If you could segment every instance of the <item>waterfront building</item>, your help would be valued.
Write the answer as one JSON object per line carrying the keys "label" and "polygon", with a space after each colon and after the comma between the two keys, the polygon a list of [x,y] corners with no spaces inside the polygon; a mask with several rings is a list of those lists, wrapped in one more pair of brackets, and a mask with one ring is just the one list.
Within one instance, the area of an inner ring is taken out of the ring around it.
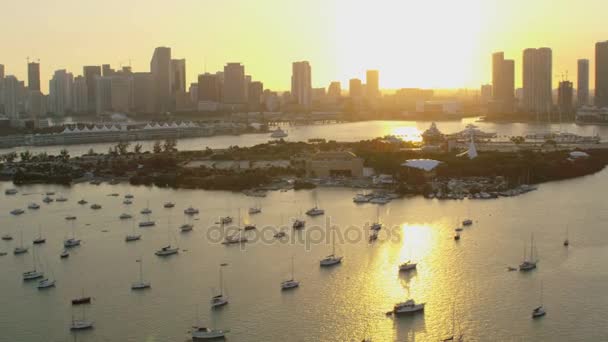
{"label": "waterfront building", "polygon": [[31,91],[39,91],[41,90],[40,85],[40,64],[36,62],[28,62],[28,89]]}
{"label": "waterfront building", "polygon": [[550,48],[531,48],[523,50],[523,108],[530,113],[542,114],[543,113],[550,113],[552,109],[552,52]]}
{"label": "waterfront building", "polygon": [[73,90],[73,75],[64,69],[62,69],[54,72],[53,78],[49,81],[49,109],[54,113],[58,115],[64,115],[72,111],[73,99],[72,100]]}
{"label": "waterfront building", "polygon": [[330,83],[327,93],[328,97],[336,99],[341,97],[341,83],[337,81],[334,81]]}
{"label": "waterfront building", "polygon": [[353,99],[360,99],[363,95],[363,89],[361,80],[356,78],[354,78],[349,80],[349,96]]}
{"label": "waterfront building", "polygon": [[491,84],[485,84],[481,86],[480,93],[480,103],[483,105],[487,105],[492,99],[492,89],[493,89]]}
{"label": "waterfront building", "polygon": [[608,107],[608,40],[603,42],[597,42],[595,48],[595,98],[594,102],[595,106],[601,108]]}
{"label": "waterfront building", "polygon": [[312,94],[311,71],[311,67],[308,61],[302,61],[298,62],[294,62],[292,65],[291,88],[291,94],[295,103],[302,107],[304,109],[310,109],[312,105]]}
{"label": "waterfront building", "polygon": [[86,79],[82,76],[77,76],[74,80],[72,88],[72,110],[76,113],[85,113],[88,108],[88,101],[87,92]]}
{"label": "waterfront building", "polygon": [[171,83],[171,89],[173,94],[180,92],[185,93],[186,91],[186,59],[171,59],[171,75],[170,79]]}
{"label": "waterfront building", "polygon": [[567,117],[573,114],[574,109],[573,102],[573,83],[569,81],[563,81],[559,83],[558,92],[558,108],[561,115],[565,115]]}
{"label": "waterfront building", "polygon": [[198,83],[191,83],[188,91],[190,97],[190,101],[194,104],[198,103],[199,99],[199,88]]}
{"label": "waterfront building", "polygon": [[132,78],[133,76],[133,111],[140,113],[149,114],[154,112],[156,103],[154,100],[155,89],[153,73],[145,72],[134,72]]}
{"label": "waterfront building", "polygon": [[577,106],[584,106],[589,105],[589,59],[579,59],[577,63],[578,74],[577,75]]}
{"label": "waterfront building", "polygon": [[96,102],[96,96],[97,92],[96,87],[96,77],[101,76],[101,66],[83,66],[83,76],[84,76],[87,89],[87,111],[90,113],[94,113],[97,107]]}
{"label": "waterfront building", "polygon": [[155,98],[155,110],[162,113],[167,112],[172,110],[171,73],[171,48],[167,47],[157,47],[154,51],[150,64],[150,69],[153,79]]}
{"label": "waterfront building", "polygon": [[239,63],[227,63],[224,68],[223,78],[222,103],[232,105],[241,105],[246,103],[245,84],[245,67]]}
{"label": "waterfront building", "polygon": [[219,75],[215,74],[206,73],[198,76],[198,101],[206,101],[218,103],[221,100],[220,95],[221,94],[220,89],[221,89]]}
{"label": "waterfront building", "polygon": [[5,66],[2,64],[0,64],[0,80],[4,78],[5,76]]}
{"label": "waterfront building", "polygon": [[308,177],[330,178],[331,177],[363,177],[363,159],[356,156],[354,153],[345,151],[337,151],[335,152],[319,152],[309,157],[306,161],[306,173]]}
{"label": "waterfront building", "polygon": [[3,90],[2,95],[5,114],[9,119],[14,120],[19,119],[20,99],[20,83],[15,76],[10,75],[3,78]]}
{"label": "waterfront building", "polygon": [[366,75],[366,94],[369,99],[374,99],[379,97],[380,95],[379,80],[379,71],[377,70],[367,70]]}
{"label": "waterfront building", "polygon": [[503,113],[511,113],[514,108],[515,73],[514,68],[514,60],[505,60],[503,52],[497,52],[492,55],[492,98],[494,106],[493,111]]}
{"label": "waterfront building", "polygon": [[263,83],[259,81],[255,81],[248,84],[248,96],[249,110],[255,111],[259,111],[261,107],[261,104],[263,92]]}

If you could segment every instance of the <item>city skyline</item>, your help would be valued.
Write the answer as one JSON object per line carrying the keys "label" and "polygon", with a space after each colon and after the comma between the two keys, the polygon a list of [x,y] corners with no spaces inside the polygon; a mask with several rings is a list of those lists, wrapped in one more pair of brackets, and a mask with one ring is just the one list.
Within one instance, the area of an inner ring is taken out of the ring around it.
{"label": "city skyline", "polygon": [[[314,67],[312,87],[327,86],[331,81],[338,80],[345,84],[352,78],[364,79],[366,69],[378,69],[383,76],[381,87],[387,89],[406,87],[437,88],[475,88],[491,81],[491,61],[486,60],[489,54],[499,50],[518,61],[525,47],[548,46],[554,51],[554,72],[575,74],[578,59],[587,58],[594,69],[594,43],[608,38],[608,29],[587,32],[579,22],[601,27],[602,1],[587,0],[584,6],[570,6],[564,2],[537,1],[533,5],[520,0],[505,4],[495,1],[464,0],[457,3],[436,0],[418,4],[399,3],[383,0],[371,4],[361,1],[336,0],[331,2],[311,1],[302,6],[271,0],[261,4],[251,1],[226,1],[218,5],[199,1],[181,0],[167,8],[161,0],[142,3],[120,4],[121,11],[112,12],[112,25],[107,25],[107,16],[90,12],[90,6],[73,1],[61,7],[61,13],[45,3],[34,6],[16,3],[8,4],[7,10],[17,12],[27,11],[33,22],[19,36],[19,41],[3,32],[5,47],[1,63],[5,64],[9,73],[26,80],[26,57],[41,59],[41,79],[50,79],[56,69],[66,69],[76,75],[83,65],[111,64],[118,67],[131,64],[134,70],[146,70],[151,49],[157,46],[170,46],[181,53],[175,57],[188,59],[187,84],[195,82],[197,75],[209,70],[220,70],[226,62],[237,61],[247,66],[249,73],[264,81],[266,87],[279,90],[290,90],[289,70],[293,61],[306,60]],[[46,14],[70,17],[66,22],[47,28],[34,19]],[[230,29],[219,18],[221,13],[230,13],[231,18],[242,23],[238,29]],[[550,4],[552,16],[540,26],[530,24]],[[18,24],[14,18],[7,18],[2,24],[5,33]],[[521,87],[521,63],[516,63],[516,87]],[[104,2],[106,9],[119,8],[116,0]],[[79,27],[79,35],[68,33],[75,27]],[[48,84],[41,82],[43,92],[48,92]],[[281,27],[282,35],[277,35],[276,27]],[[257,5],[261,10],[247,11]],[[406,13],[419,13],[414,18]],[[319,15],[320,6],[326,14]],[[137,14],[137,22],[132,19]]]}

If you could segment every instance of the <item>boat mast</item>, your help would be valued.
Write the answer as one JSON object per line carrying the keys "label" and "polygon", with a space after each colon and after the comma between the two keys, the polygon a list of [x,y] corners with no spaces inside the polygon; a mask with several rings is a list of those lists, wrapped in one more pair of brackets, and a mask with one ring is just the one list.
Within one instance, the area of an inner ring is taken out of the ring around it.
{"label": "boat mast", "polygon": [[139,263],[140,273],[139,271],[140,275],[140,284],[144,283],[143,282],[143,259],[141,258],[136,261]]}
{"label": "boat mast", "polygon": [[219,273],[219,280],[220,292],[220,296],[223,296],[223,276],[222,267],[220,264]]}
{"label": "boat mast", "polygon": [[291,280],[294,280],[294,256],[292,256],[291,265]]}

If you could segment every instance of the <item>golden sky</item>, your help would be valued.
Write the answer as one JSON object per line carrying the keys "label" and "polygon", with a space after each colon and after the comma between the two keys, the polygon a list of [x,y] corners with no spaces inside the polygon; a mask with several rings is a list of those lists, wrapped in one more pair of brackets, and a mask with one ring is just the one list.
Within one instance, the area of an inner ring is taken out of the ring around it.
{"label": "golden sky", "polygon": [[314,87],[326,87],[331,80],[342,80],[344,88],[348,79],[354,77],[364,78],[366,69],[380,69],[382,88],[415,87],[460,88],[477,88],[491,79],[491,52],[505,50],[506,58],[515,58],[517,85],[521,79],[521,57],[523,48],[546,46],[553,48],[555,84],[559,75],[567,71],[571,80],[576,80],[576,59],[583,58],[593,59],[595,41],[608,40],[608,0],[248,0],[37,0],[19,1],[7,0],[2,6],[3,17],[0,23],[0,64],[5,64],[7,73],[26,79],[26,56],[41,59],[43,91],[48,89],[48,80],[55,69],[66,68],[77,75],[82,73],[82,65],[112,64],[116,68],[131,63],[135,71],[147,71],[154,46],[171,46],[174,58],[187,58],[188,82],[195,81],[196,75],[204,71],[205,59],[208,71],[220,70],[225,62],[237,61],[245,64],[246,72],[272,89],[289,90],[292,60],[310,60],[312,67]]}

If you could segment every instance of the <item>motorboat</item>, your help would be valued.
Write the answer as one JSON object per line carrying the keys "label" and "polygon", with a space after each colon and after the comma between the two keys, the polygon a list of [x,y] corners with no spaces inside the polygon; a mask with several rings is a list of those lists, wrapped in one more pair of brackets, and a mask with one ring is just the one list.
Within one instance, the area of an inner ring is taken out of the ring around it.
{"label": "motorboat", "polygon": [[113,197],[117,197],[120,195],[117,193],[110,193],[112,194],[108,194],[108,196]]}
{"label": "motorboat", "polygon": [[68,258],[70,254],[69,253],[65,248],[60,255],[60,257],[61,259]]}
{"label": "motorboat", "polygon": [[152,210],[148,208],[145,208],[141,210],[140,213],[146,215],[148,215],[152,213]]}
{"label": "motorboat", "polygon": [[395,314],[411,314],[423,311],[425,306],[425,303],[416,304],[414,300],[412,299],[407,300],[407,301],[400,303],[394,305],[393,312]]}
{"label": "motorboat", "polygon": [[48,191],[50,192],[46,192],[45,195],[50,196],[54,196],[55,194],[55,192],[53,191]]}
{"label": "motorboat", "polygon": [[36,210],[40,208],[40,205],[36,203],[31,203],[28,205],[28,209]]}
{"label": "motorboat", "polygon": [[33,244],[42,244],[46,242],[46,239],[42,237],[39,237],[33,240]]}
{"label": "motorboat", "polygon": [[248,213],[251,215],[258,214],[262,212],[261,208],[255,207],[250,207]]}
{"label": "motorboat", "polygon": [[120,215],[119,218],[119,219],[124,220],[129,219],[133,218],[131,217],[133,216],[127,213],[124,213]]}
{"label": "motorboat", "polygon": [[22,209],[15,209],[10,212],[13,215],[17,216],[23,214],[25,211]]}
{"label": "motorboat", "polygon": [[124,197],[127,199],[131,199],[135,197],[131,194],[126,194]]}
{"label": "motorboat", "polygon": [[229,216],[225,216],[227,217],[221,217],[220,219],[220,223],[223,224],[228,224],[232,222],[233,220],[233,218]]}
{"label": "motorboat", "polygon": [[13,238],[10,234],[7,234],[3,235],[1,239],[5,241],[9,241],[13,240]]}
{"label": "motorboat", "polygon": [[222,330],[217,330],[211,329],[204,327],[194,327],[192,333],[192,337],[193,341],[202,340],[222,339],[225,338],[226,331]]}
{"label": "motorboat", "polygon": [[173,247],[172,248],[169,244],[168,246],[163,247],[155,252],[155,255],[160,256],[168,256],[172,255],[180,253],[179,252],[179,248]]}
{"label": "motorboat", "polygon": [[139,227],[148,227],[155,226],[155,221],[143,221],[138,224]]}
{"label": "motorboat", "polygon": [[383,205],[388,203],[392,200],[390,198],[382,196],[378,196],[380,197],[375,197],[370,200],[369,202],[373,204],[379,204]]}
{"label": "motorboat", "polygon": [[417,267],[417,263],[414,263],[408,260],[400,265],[399,267],[399,271],[407,272],[408,271],[415,270]]}
{"label": "motorboat", "polygon": [[455,241],[459,241],[461,238],[460,232],[456,232],[455,236],[454,234],[454,239]]}
{"label": "motorboat", "polygon": [[88,202],[86,200],[82,199],[77,202],[77,203],[81,205],[86,205]]}
{"label": "motorboat", "polygon": [[5,191],[5,195],[14,195],[18,193],[18,190],[14,188],[10,188],[12,189],[6,189]]}
{"label": "motorboat", "polygon": [[245,225],[243,229],[246,231],[253,230],[257,229],[257,228],[255,224],[249,224]]}
{"label": "motorboat", "polygon": [[463,227],[458,227],[454,229],[456,230],[454,231],[458,232],[462,232],[464,230]]}
{"label": "motorboat", "polygon": [[315,206],[307,211],[306,210],[306,215],[314,217],[315,216],[325,215],[324,214],[324,210],[319,208]]}
{"label": "motorboat", "polygon": [[37,286],[38,289],[44,289],[52,287],[55,287],[56,280],[51,280],[47,278],[44,279],[39,281],[39,282]]}
{"label": "motorboat", "polygon": [[64,247],[66,248],[70,248],[78,246],[80,246],[81,242],[81,240],[73,238],[69,238],[64,241]]}
{"label": "motorboat", "polygon": [[75,216],[66,216],[65,219],[68,220],[75,220],[78,218]]}
{"label": "motorboat", "polygon": [[48,197],[44,197],[42,201],[45,203],[48,203],[46,204],[53,202],[54,200],[53,198],[46,196]]}
{"label": "motorboat", "polygon": [[189,215],[195,215],[199,214],[199,210],[192,207],[190,207],[184,210],[184,214]]}
{"label": "motorboat", "polygon": [[371,230],[370,236],[369,237],[369,241],[372,242],[377,240],[378,238],[379,231],[377,230]]}
{"label": "motorboat", "polygon": [[538,306],[540,307],[535,308],[532,313],[532,318],[539,318],[546,315],[546,312],[543,306]]}
{"label": "motorboat", "polygon": [[166,208],[172,208],[176,205],[175,204],[171,202],[168,202],[164,203],[163,207]]}
{"label": "motorboat", "polygon": [[128,205],[132,204],[132,201],[128,199],[125,199],[123,202],[123,204]]}
{"label": "motorboat", "polygon": [[271,136],[271,138],[276,139],[284,138],[288,137],[288,134],[279,127],[276,130],[272,131]]}
{"label": "motorboat", "polygon": [[89,207],[94,210],[98,210],[102,208],[102,206],[98,204],[94,204]]}
{"label": "motorboat", "polygon": [[135,234],[131,234],[133,235],[127,235],[125,239],[126,242],[130,242],[137,241],[141,239],[141,235]]}
{"label": "motorboat", "polygon": [[188,232],[192,231],[194,226],[191,224],[190,224],[187,223],[180,226],[180,231],[183,232]]}
{"label": "motorboat", "polygon": [[465,226],[469,226],[473,224],[473,221],[470,219],[465,219],[464,221],[463,219],[462,225]]}
{"label": "motorboat", "polygon": [[305,227],[305,221],[303,220],[295,219],[293,223],[292,228],[297,230],[302,229]]}
{"label": "motorboat", "polygon": [[62,196],[59,197],[54,201],[59,202],[66,202],[68,199]]}
{"label": "motorboat", "polygon": [[22,274],[24,282],[25,281],[27,281],[37,279],[44,277],[44,273],[35,269],[34,270],[25,272]]}
{"label": "motorboat", "polygon": [[15,247],[13,251],[13,254],[16,255],[27,253],[29,249],[28,247],[18,246],[19,247]]}

